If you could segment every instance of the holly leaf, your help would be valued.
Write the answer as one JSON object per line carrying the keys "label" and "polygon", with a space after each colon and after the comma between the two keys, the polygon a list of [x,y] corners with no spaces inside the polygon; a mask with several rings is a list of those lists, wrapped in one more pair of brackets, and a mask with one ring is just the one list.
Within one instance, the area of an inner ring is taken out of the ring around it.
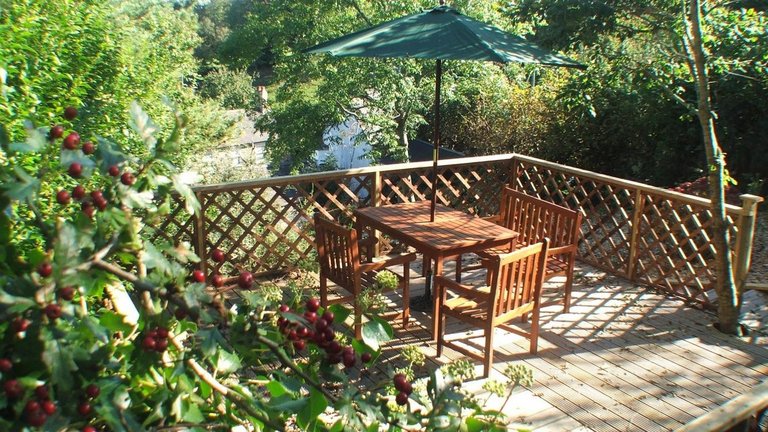
{"label": "holly leaf", "polygon": [[364,343],[374,350],[379,350],[381,344],[386,342],[392,339],[394,335],[393,330],[390,324],[378,317],[373,317],[362,326],[362,336]]}
{"label": "holly leaf", "polygon": [[147,269],[156,269],[164,274],[170,273],[171,268],[171,264],[161,251],[158,249],[150,242],[144,242],[145,249],[141,256],[141,260]]}
{"label": "holly leaf", "polygon": [[130,105],[129,111],[130,119],[129,123],[131,127],[140,137],[147,147],[150,153],[154,155],[157,141],[155,133],[159,131],[159,127],[153,122],[149,116],[135,100]]}
{"label": "holly leaf", "polygon": [[25,126],[27,133],[27,137],[24,142],[14,143],[10,144],[9,148],[12,151],[20,153],[38,153],[44,149],[48,142],[46,137],[47,133],[44,128],[35,129],[29,121],[25,121]]}
{"label": "holly leaf", "polygon": [[13,200],[23,201],[24,200],[31,199],[39,189],[40,183],[39,179],[31,176],[25,170],[18,166],[14,166],[14,172],[19,182],[10,182],[2,187],[6,192],[6,196]]}
{"label": "holly leaf", "polygon": [[220,350],[217,354],[218,354],[215,362],[215,367],[219,373],[227,374],[232,373],[238,370],[242,366],[241,362],[238,357],[234,354],[224,350]]}
{"label": "holly leaf", "polygon": [[98,146],[95,153],[96,159],[100,161],[100,168],[105,171],[111,166],[115,165],[118,166],[128,160],[128,156],[122,152],[118,145],[102,137],[97,137]]}
{"label": "holly leaf", "polygon": [[73,386],[73,372],[79,370],[72,356],[72,351],[62,344],[60,340],[54,339],[54,336],[47,330],[41,333],[45,347],[42,356],[42,360],[51,372],[51,383],[62,388],[69,389]]}
{"label": "holly leaf", "polygon": [[186,211],[191,215],[197,214],[200,210],[200,204],[190,185],[200,180],[200,178],[198,174],[190,172],[183,172],[185,173],[176,174],[172,176],[173,185],[176,190],[182,197],[184,199]]}
{"label": "holly leaf", "polygon": [[154,192],[150,190],[141,192],[129,187],[124,187],[122,192],[121,202],[125,205],[130,208],[148,209],[152,210],[154,207]]}

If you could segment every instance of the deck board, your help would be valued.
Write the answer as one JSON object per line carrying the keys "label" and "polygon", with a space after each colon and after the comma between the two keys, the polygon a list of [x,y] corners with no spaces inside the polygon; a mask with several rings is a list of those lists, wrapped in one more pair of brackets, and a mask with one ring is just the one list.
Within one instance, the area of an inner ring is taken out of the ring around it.
{"label": "deck board", "polygon": [[[545,431],[563,430],[612,432],[634,430],[661,431],[672,430],[720,405],[764,380],[768,371],[768,348],[748,342],[763,338],[739,338],[723,335],[713,329],[714,315],[686,306],[682,301],[670,298],[580,264],[579,274],[583,275],[574,286],[574,300],[570,313],[562,313],[561,306],[551,306],[542,310],[539,352],[535,355],[528,354],[528,340],[501,330],[494,336],[497,347],[491,378],[499,378],[509,362],[522,362],[534,370],[534,386],[530,389],[517,389],[502,410],[509,416],[510,425]],[[424,371],[465,356],[445,347],[443,357],[435,358],[435,344],[428,339],[432,321],[426,314],[415,312],[408,330],[396,326],[396,338],[405,338],[395,342],[393,352],[408,343],[417,343],[428,358]],[[466,328],[449,320],[447,327],[449,337],[467,339]],[[482,399],[487,397],[481,389],[484,379],[465,384]],[[412,278],[412,292],[419,294],[424,278]],[[488,407],[500,408],[504,400],[492,396],[488,401]],[[482,342],[481,334],[475,334],[467,340],[470,345],[477,346]],[[482,368],[479,362],[474,362],[478,374]]]}

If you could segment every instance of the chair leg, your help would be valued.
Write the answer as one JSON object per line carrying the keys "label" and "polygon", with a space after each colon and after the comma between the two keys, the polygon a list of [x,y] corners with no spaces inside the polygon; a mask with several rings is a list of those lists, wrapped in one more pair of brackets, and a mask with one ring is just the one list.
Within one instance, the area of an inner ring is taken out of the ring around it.
{"label": "chair leg", "polygon": [[421,275],[422,277],[427,276],[428,273],[431,268],[431,260],[427,255],[423,255],[422,262],[422,270]]}
{"label": "chair leg", "polygon": [[403,273],[403,310],[402,323],[403,329],[407,328],[409,323],[410,311],[410,267],[409,263],[405,263]]}
{"label": "chair leg", "polygon": [[320,275],[320,302],[322,307],[325,308],[328,306],[327,278],[323,275]]}
{"label": "chair leg", "polygon": [[492,325],[488,325],[485,330],[485,352],[484,361],[483,368],[484,366],[483,378],[488,378],[491,367],[492,369],[494,350],[493,346],[494,332],[494,328]]}
{"label": "chair leg", "polygon": [[573,280],[574,262],[574,258],[569,259],[569,263],[566,275],[565,293],[564,300],[564,307],[563,312],[568,314],[569,310],[571,301]]}
{"label": "chair leg", "polygon": [[462,267],[462,255],[460,255],[456,258],[455,273],[455,278],[456,282],[460,283],[461,281]]}
{"label": "chair leg", "polygon": [[539,310],[537,307],[533,312],[531,321],[530,342],[530,354],[536,354],[538,347],[539,325]]}

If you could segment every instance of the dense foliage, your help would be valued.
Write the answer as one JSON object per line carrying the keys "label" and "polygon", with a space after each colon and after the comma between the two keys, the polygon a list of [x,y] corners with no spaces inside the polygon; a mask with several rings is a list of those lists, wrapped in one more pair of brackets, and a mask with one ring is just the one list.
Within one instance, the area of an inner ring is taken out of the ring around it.
{"label": "dense foliage", "polygon": [[[349,312],[341,306],[323,309],[311,291],[263,286],[253,291],[253,276],[245,270],[229,276],[190,268],[200,261],[187,245],[152,241],[152,227],[169,214],[171,193],[179,193],[192,215],[200,209],[188,184],[195,177],[179,172],[167,156],[177,150],[185,117],[175,112],[176,124],[163,140],[158,127],[136,103],[131,106],[131,148],[143,145],[145,157],[130,156],[120,145],[101,137],[96,144],[72,139],[74,133],[87,136],[83,129],[64,134],[60,126],[28,128],[26,141],[11,142],[3,127],[0,137],[0,150],[12,158],[20,154],[35,155],[50,162],[51,170],[36,170],[13,164],[0,166],[0,236],[3,240],[0,265],[0,430],[139,431],[152,428],[177,426],[194,430],[224,429],[242,424],[255,430],[283,430],[292,426],[308,430],[399,430],[407,424],[435,430],[506,430],[504,416],[484,408],[460,390],[461,379],[467,377],[467,365],[455,365],[421,380],[410,369],[392,370],[384,376],[368,373],[393,331],[387,322],[374,316],[363,324],[361,340],[352,339],[345,324]],[[17,227],[35,224],[44,237],[41,247],[22,255],[12,240]],[[237,284],[241,300],[229,306],[216,289],[227,284]],[[530,384],[530,370],[509,368],[509,385]],[[393,274],[381,273],[375,291],[393,284]],[[213,260],[222,264],[228,257],[216,249],[209,252]],[[510,388],[496,381],[489,389],[502,394]],[[368,388],[358,385],[362,378],[381,382]],[[72,121],[78,112],[69,106],[63,116]],[[46,184],[67,185],[59,189],[46,188]],[[374,290],[367,304],[376,305]]]}

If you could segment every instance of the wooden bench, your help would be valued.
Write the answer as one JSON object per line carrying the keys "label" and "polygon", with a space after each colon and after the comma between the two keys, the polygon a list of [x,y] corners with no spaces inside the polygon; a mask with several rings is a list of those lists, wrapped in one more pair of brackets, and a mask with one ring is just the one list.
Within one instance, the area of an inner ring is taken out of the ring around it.
{"label": "wooden bench", "polygon": [[[564,298],[541,304],[545,306],[555,304],[564,304],[564,313],[569,311],[573,281],[573,272],[580,233],[581,213],[515,190],[506,186],[502,191],[499,214],[488,219],[519,233],[516,247],[522,247],[540,242],[546,238],[550,240],[547,256],[546,280],[556,276],[566,276],[566,282],[564,288],[565,293]],[[497,250],[491,249],[477,253],[484,261],[493,256],[509,252],[509,250]],[[456,279],[461,280],[461,257],[457,261]],[[487,268],[487,263],[481,265]]]}

